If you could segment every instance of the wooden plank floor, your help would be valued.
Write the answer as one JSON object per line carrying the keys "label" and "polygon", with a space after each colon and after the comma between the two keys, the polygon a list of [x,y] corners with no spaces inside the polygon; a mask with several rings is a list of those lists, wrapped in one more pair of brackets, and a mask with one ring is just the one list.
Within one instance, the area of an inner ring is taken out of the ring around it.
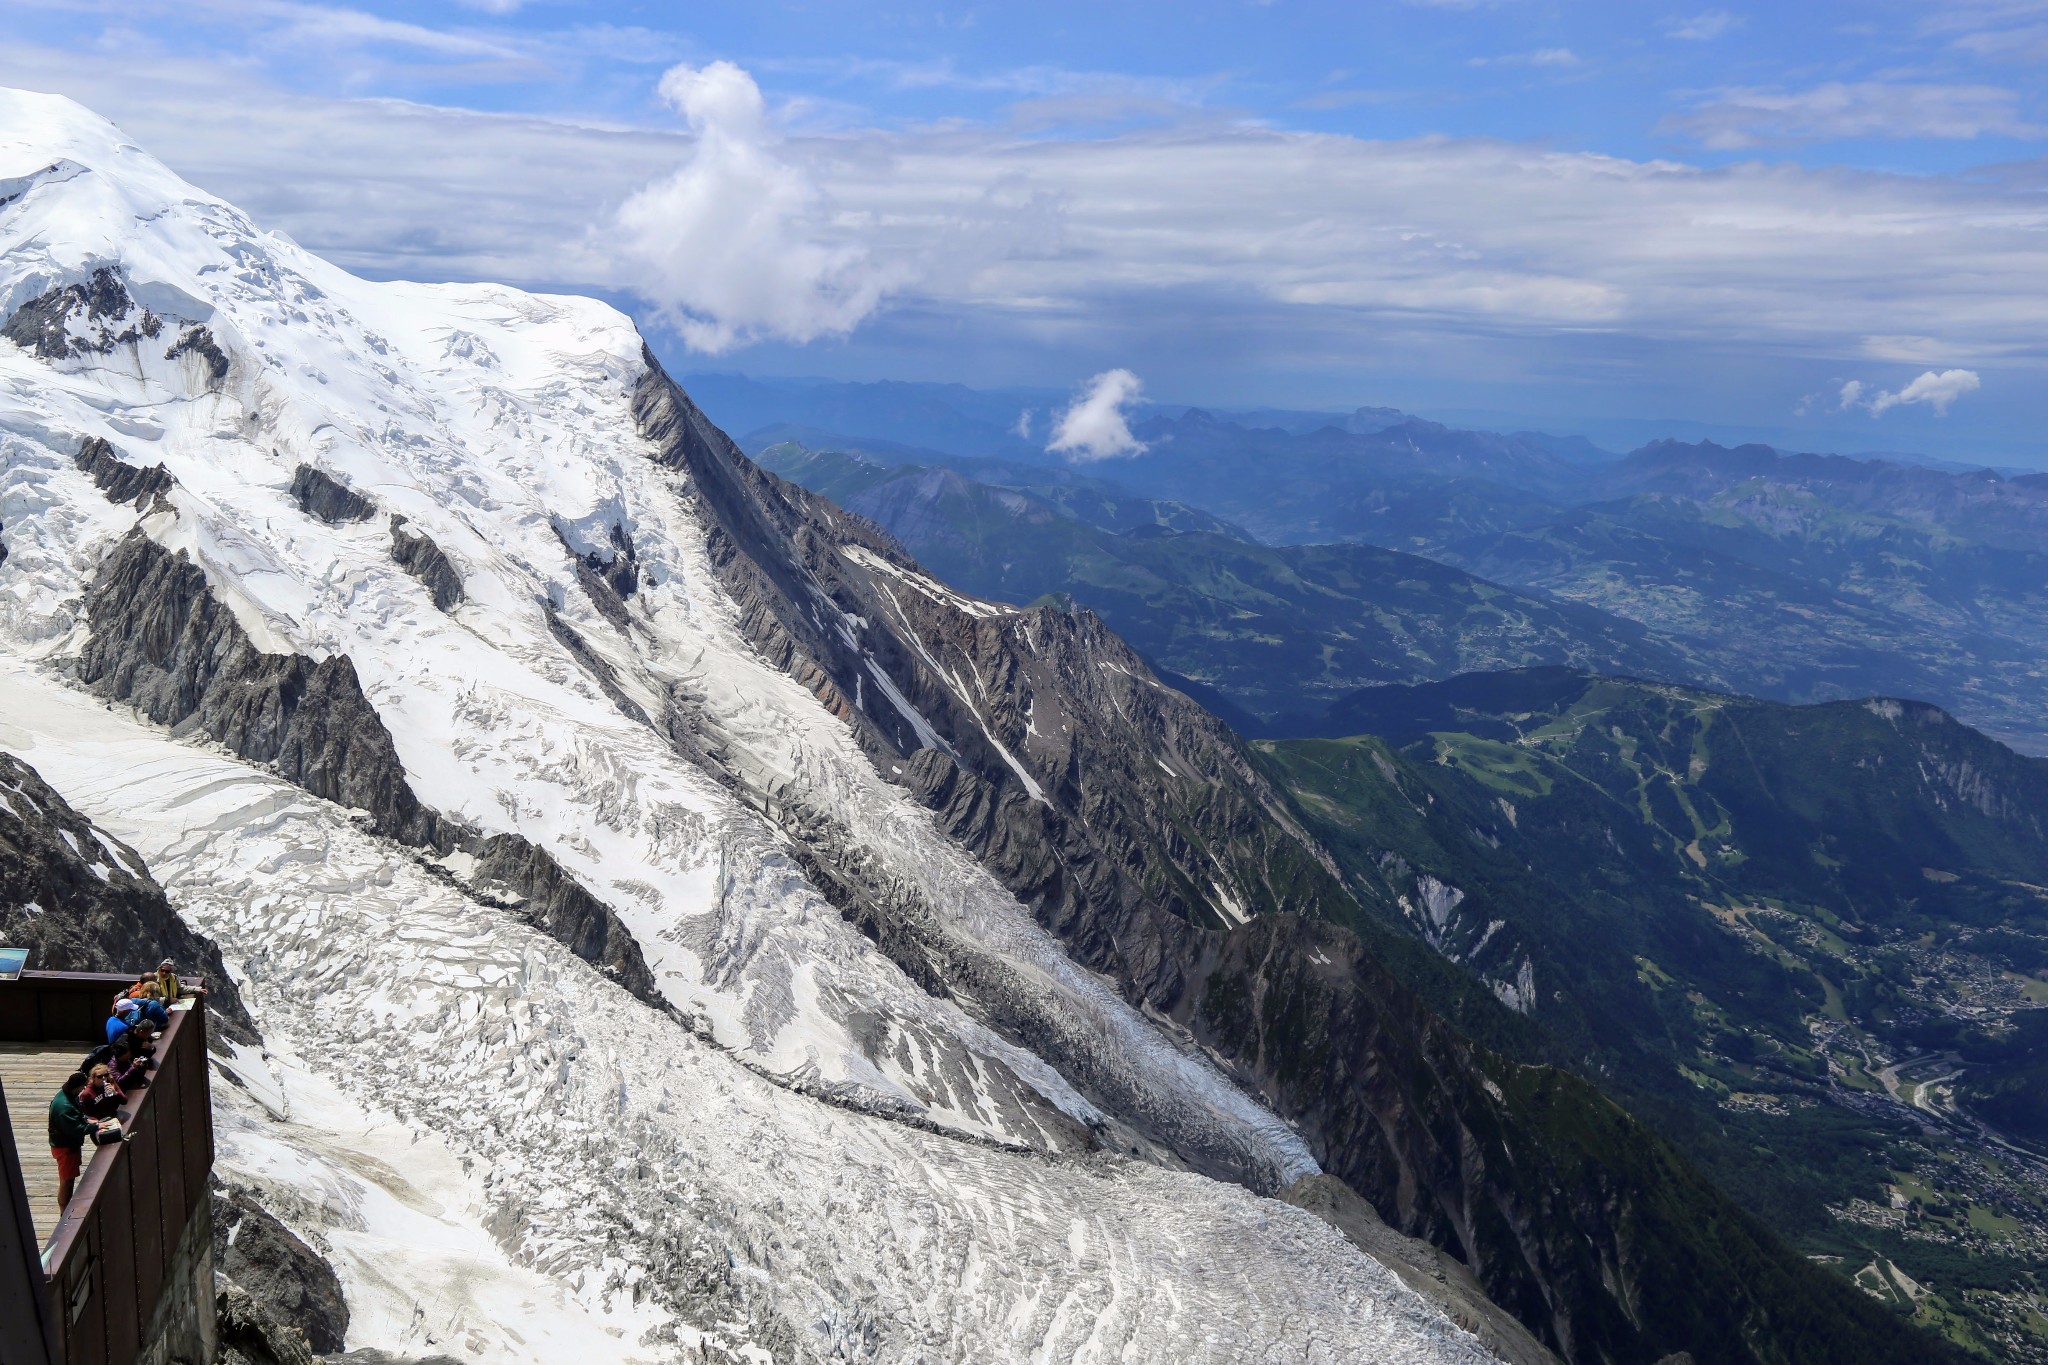
{"label": "wooden plank floor", "polygon": [[57,1043],[0,1043],[0,1085],[5,1089],[7,1114],[21,1163],[38,1245],[46,1242],[57,1221],[55,1164],[48,1145],[47,1120],[49,1102],[92,1045],[81,1041]]}

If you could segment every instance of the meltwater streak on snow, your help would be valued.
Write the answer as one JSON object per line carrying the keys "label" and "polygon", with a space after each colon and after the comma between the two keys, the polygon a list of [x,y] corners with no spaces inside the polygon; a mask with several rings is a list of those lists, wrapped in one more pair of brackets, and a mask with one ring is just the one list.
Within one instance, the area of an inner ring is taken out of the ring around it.
{"label": "meltwater streak on snow", "polygon": [[[662,991],[764,1067],[884,1110],[905,1110],[978,1137],[1058,1146],[1038,1096],[1089,1122],[1097,1112],[1048,1067],[912,984],[803,879],[771,828],[613,704],[548,629],[549,605],[619,671],[618,686],[653,716],[676,680],[700,697],[757,791],[785,790],[837,818],[959,932],[1002,959],[1018,993],[1040,999],[1120,1087],[1119,1102],[1287,1182],[1317,1168],[1296,1134],[1073,964],[1019,904],[869,767],[843,726],[745,646],[704,556],[701,534],[632,427],[626,393],[642,362],[630,321],[595,301],[531,296],[500,287],[366,284],[271,236],[121,142],[117,131],[59,99],[0,95],[0,181],[22,186],[0,213],[0,296],[12,302],[118,263],[134,296],[184,323],[204,322],[234,363],[219,394],[149,345],[52,365],[0,343],[0,512],[14,556],[0,570],[0,628],[48,653],[77,648],[76,591],[132,514],[110,508],[69,460],[87,434],[172,471],[177,514],[147,517],[150,534],[195,556],[249,633],[272,649],[350,655],[423,801],[486,830],[516,830],[548,850],[616,909],[639,941]],[[331,527],[300,512],[285,491],[297,463],[316,463],[432,538],[461,568],[468,600],[448,617],[394,561],[382,519]],[[568,551],[605,548],[616,525],[635,542],[642,578],[628,643],[579,586]]]}
{"label": "meltwater streak on snow", "polygon": [[[261,1027],[288,1054],[283,1093],[304,1095],[316,1076],[345,1095],[302,1099],[284,1124],[252,1058],[236,1058],[251,1093],[225,1105],[224,1168],[305,1191],[292,1215],[333,1245],[360,1323],[348,1345],[422,1350],[421,1322],[443,1352],[503,1360],[504,1330],[558,1340],[582,1326],[644,1329],[675,1313],[680,1340],[769,1347],[777,1359],[919,1360],[1484,1362],[1489,1355],[1314,1216],[1225,1185],[1112,1157],[1065,1159],[989,1148],[845,1110],[773,1085],[681,1030],[653,1039],[650,1013],[551,940],[475,902],[337,809],[242,763],[172,739],[18,661],[0,665],[0,742],[21,753],[73,803],[144,856],[178,907],[238,964]],[[481,1248],[474,1282],[449,1261],[481,1224],[500,1239],[511,1263]],[[419,1282],[396,1275],[383,1256],[399,1237],[415,1237]],[[423,1141],[371,1128],[362,1111],[392,1114]],[[627,1360],[626,1341],[587,1341]]]}

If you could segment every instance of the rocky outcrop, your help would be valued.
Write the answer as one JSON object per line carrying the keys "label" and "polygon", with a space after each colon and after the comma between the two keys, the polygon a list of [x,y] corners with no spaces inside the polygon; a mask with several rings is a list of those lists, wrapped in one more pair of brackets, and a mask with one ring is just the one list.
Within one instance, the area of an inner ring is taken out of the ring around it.
{"label": "rocky outcrop", "polygon": [[217,1032],[244,1042],[253,1038],[250,1021],[215,944],[186,925],[167,901],[139,854],[80,815],[24,761],[0,751],[0,942],[31,950],[31,968],[56,971],[143,972],[169,956],[187,976],[204,976]]}
{"label": "rocky outcrop", "polygon": [[214,1264],[222,1300],[221,1322],[224,1341],[254,1362],[268,1357],[281,1365],[343,1350],[350,1314],[339,1278],[327,1260],[260,1205],[247,1191],[217,1186],[213,1197]]}
{"label": "rocky outcrop", "polygon": [[393,560],[426,587],[437,609],[447,613],[464,600],[465,592],[459,571],[435,542],[422,532],[416,531],[401,517],[393,515],[389,522],[392,539]]}
{"label": "rocky outcrop", "polygon": [[1221,928],[1268,909],[1340,917],[1349,898],[1227,726],[1155,678],[1145,663],[1091,613],[1042,607],[1020,611],[967,600],[923,572],[884,531],[760,469],[744,456],[651,361],[635,399],[642,430],[661,445],[659,460],[687,475],[686,494],[696,503],[714,562],[755,646],[850,724],[882,769],[905,782],[1052,925],[1076,927],[1108,905],[1157,904],[1192,925]]}
{"label": "rocky outcrop", "polygon": [[55,288],[21,305],[0,328],[0,335],[49,362],[108,354],[118,346],[161,336],[164,321],[134,303],[118,271],[101,266],[85,281]]}
{"label": "rocky outcrop", "polygon": [[379,834],[444,855],[461,848],[490,869],[489,880],[510,888],[515,899],[507,903],[649,1004],[664,1007],[637,944],[615,913],[575,883],[548,855],[514,835],[483,836],[421,804],[406,778],[396,747],[346,654],[317,661],[300,654],[268,654],[257,648],[190,558],[159,546],[138,527],[118,544],[85,594],[89,638],[78,662],[78,677],[101,694],[132,704],[158,724],[205,734],[244,759],[266,765],[314,795],[366,812]]}
{"label": "rocky outcrop", "polygon": [[376,507],[369,499],[350,489],[316,467],[301,464],[296,467],[290,489],[291,496],[304,512],[332,525],[367,520],[375,515]]}
{"label": "rocky outcrop", "polygon": [[146,469],[128,464],[109,442],[99,437],[89,437],[83,442],[75,459],[78,468],[89,476],[110,501],[119,504],[134,504],[139,510],[175,486],[175,480],[162,463]]}
{"label": "rocky outcrop", "polygon": [[407,785],[392,739],[362,689],[346,654],[323,659],[262,653],[210,589],[204,572],[184,554],[164,550],[138,527],[118,544],[85,594],[90,637],[78,661],[79,678],[103,694],[132,704],[160,725],[201,731],[246,760],[275,766],[279,773],[317,796],[369,812],[380,832],[418,845],[438,843],[438,825]]}
{"label": "rocky outcrop", "polygon": [[189,355],[196,357],[205,367],[207,388],[217,390],[222,386],[230,370],[229,359],[208,328],[201,324],[184,328],[177,341],[165,352],[165,359],[170,360]]}
{"label": "rocky outcrop", "polygon": [[635,940],[613,911],[581,885],[544,850],[517,834],[502,833],[488,836],[466,834],[461,846],[475,861],[473,881],[481,887],[502,886],[513,893],[517,910],[527,921],[602,970],[643,1001],[659,1008],[666,1008]]}
{"label": "rocky outcrop", "polygon": [[[620,684],[616,669],[550,605],[545,606],[545,617],[551,634],[586,672],[594,683],[622,714],[643,724],[653,724],[644,709],[627,694]],[[624,630],[622,606],[619,620],[614,621],[615,626]],[[605,599],[593,597],[602,604]]]}

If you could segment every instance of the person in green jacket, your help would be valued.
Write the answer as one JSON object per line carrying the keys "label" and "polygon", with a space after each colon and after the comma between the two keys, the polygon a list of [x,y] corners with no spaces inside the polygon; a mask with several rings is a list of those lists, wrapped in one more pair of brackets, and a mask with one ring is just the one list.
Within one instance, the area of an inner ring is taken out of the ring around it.
{"label": "person in green jacket", "polygon": [[58,1205],[61,1212],[70,1202],[81,1167],[83,1145],[97,1126],[84,1114],[77,1099],[88,1083],[88,1076],[81,1072],[70,1075],[50,1103],[48,1124],[51,1153],[57,1164],[59,1180]]}

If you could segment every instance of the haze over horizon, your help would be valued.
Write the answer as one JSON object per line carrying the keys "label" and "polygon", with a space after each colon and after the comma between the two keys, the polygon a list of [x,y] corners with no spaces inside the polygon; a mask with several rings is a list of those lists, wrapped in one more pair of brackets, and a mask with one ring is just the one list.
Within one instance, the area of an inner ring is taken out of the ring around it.
{"label": "haze over horizon", "polygon": [[1847,451],[1905,451],[1989,464],[2048,465],[2038,301],[2048,283],[2041,66],[2048,57],[2048,3],[2038,0],[1704,7],[1434,0],[1352,7],[1298,3],[1041,7],[1029,17],[973,6],[699,6],[683,21],[660,6],[527,3],[307,5],[285,0],[63,5],[13,1],[0,83],[67,94],[106,114],[196,182],[247,205],[261,221],[371,278],[480,279],[601,295],[633,314],[672,369],[1080,389],[1094,376],[1126,370],[1151,398],[1225,408],[1393,406],[1479,425],[1540,425],[1620,446],[1659,432]]}

